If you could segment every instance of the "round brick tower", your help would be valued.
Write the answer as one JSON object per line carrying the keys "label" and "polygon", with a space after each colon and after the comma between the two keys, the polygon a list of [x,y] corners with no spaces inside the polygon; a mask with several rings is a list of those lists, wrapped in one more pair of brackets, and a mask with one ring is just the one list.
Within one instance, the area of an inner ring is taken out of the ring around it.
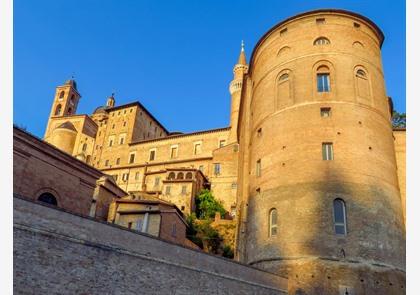
{"label": "round brick tower", "polygon": [[292,17],[276,25],[260,39],[253,51],[248,72],[244,79],[239,112],[238,140],[240,145],[238,202],[240,223],[237,255],[241,261],[289,277],[289,294],[405,294],[405,234],[398,182],[389,103],[386,93],[381,58],[381,47],[384,37],[380,29],[367,18],[351,12],[338,10],[317,10]]}

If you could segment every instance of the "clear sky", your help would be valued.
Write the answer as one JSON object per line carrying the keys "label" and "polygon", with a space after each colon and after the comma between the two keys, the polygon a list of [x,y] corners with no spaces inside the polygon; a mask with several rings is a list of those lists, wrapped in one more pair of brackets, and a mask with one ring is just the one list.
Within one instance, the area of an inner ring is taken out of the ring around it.
{"label": "clear sky", "polygon": [[56,86],[61,85],[74,74],[81,97],[77,113],[91,113],[95,107],[105,104],[106,98],[114,91],[117,105],[139,100],[168,130],[187,132],[229,126],[230,98],[228,86],[232,78],[232,70],[240,50],[240,41],[244,40],[248,60],[255,44],[264,33],[277,23],[295,14],[314,9],[325,8],[339,8],[353,11],[368,17],[380,27],[385,35],[382,53],[387,92],[393,98],[396,111],[405,112],[405,50],[405,1],[397,0],[368,1],[364,0],[316,1],[283,0],[227,1],[165,1],[49,0],[36,1],[28,0],[14,0],[14,122],[38,136],[43,136]]}

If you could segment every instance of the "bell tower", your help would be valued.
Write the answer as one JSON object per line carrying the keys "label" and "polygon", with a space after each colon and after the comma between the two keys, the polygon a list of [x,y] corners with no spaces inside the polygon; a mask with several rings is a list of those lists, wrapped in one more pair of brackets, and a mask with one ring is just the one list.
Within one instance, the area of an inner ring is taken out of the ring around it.
{"label": "bell tower", "polygon": [[77,90],[77,85],[75,80],[71,79],[66,81],[63,85],[56,87],[56,91],[52,105],[51,111],[46,130],[45,136],[46,138],[50,131],[50,124],[52,119],[74,115],[76,112],[79,100],[80,100],[81,96]]}
{"label": "bell tower", "polygon": [[229,143],[237,142],[237,133],[238,121],[239,109],[241,97],[243,82],[244,75],[248,72],[248,65],[246,59],[244,48],[244,43],[242,40],[241,47],[241,51],[239,56],[238,61],[233,70],[234,78],[230,84],[229,89],[231,96],[231,104],[230,125],[231,129],[229,135]]}

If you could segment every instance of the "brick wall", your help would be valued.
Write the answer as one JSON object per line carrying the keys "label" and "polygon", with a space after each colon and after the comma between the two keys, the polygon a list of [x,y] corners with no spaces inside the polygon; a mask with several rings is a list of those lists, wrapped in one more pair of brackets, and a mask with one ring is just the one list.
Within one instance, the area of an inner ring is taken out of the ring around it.
{"label": "brick wall", "polygon": [[19,294],[226,294],[287,294],[281,290],[287,289],[287,279],[224,259],[179,246],[103,223],[14,197],[14,293]]}

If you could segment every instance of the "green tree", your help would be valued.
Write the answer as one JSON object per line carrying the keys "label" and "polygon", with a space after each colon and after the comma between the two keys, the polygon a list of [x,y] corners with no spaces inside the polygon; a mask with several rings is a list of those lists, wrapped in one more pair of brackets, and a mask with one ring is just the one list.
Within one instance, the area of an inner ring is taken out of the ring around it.
{"label": "green tree", "polygon": [[392,124],[394,128],[406,128],[406,113],[400,113],[396,111],[393,111],[392,120]]}
{"label": "green tree", "polygon": [[198,217],[198,218],[203,219],[210,218],[214,218],[216,212],[220,212],[221,216],[223,216],[227,213],[220,201],[215,199],[210,190],[206,189],[205,189],[200,192],[200,194],[195,198],[196,208],[196,213]]}

